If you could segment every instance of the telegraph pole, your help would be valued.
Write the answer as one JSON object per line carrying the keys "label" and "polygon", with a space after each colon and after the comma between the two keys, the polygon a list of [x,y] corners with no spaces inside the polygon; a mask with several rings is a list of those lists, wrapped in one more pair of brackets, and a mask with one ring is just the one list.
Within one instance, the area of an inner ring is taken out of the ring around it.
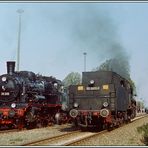
{"label": "telegraph pole", "polygon": [[25,11],[21,9],[18,9],[17,12],[19,15],[19,22],[18,35],[18,41],[17,54],[17,71],[19,71],[20,61],[20,45],[21,31],[21,14]]}
{"label": "telegraph pole", "polygon": [[83,53],[84,57],[84,73],[86,70],[86,57],[87,53],[85,52]]}

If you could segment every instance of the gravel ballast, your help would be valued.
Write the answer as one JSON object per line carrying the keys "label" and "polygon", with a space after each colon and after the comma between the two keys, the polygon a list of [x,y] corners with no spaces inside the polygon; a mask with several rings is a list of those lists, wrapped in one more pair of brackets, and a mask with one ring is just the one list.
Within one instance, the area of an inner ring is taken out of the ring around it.
{"label": "gravel ballast", "polygon": [[[137,131],[137,127],[141,126],[144,124],[148,123],[148,115],[147,117],[140,119],[134,122],[121,127],[109,132],[97,136],[89,139],[86,140],[88,141],[84,141],[80,143],[79,142],[79,146],[144,146],[144,145],[141,140],[142,138],[142,134],[139,134]],[[26,130],[17,132],[4,133],[0,133],[0,146],[20,146],[26,143],[39,140],[45,138],[52,137],[58,135],[59,135],[72,131],[71,125],[54,125],[54,126],[43,128],[30,130]]]}
{"label": "gravel ballast", "polygon": [[86,140],[88,141],[84,141],[80,143],[79,142],[79,146],[111,146],[144,146],[144,144],[141,140],[142,138],[142,134],[139,134],[137,131],[137,127],[142,126],[144,124],[148,123],[148,115],[147,117],[140,119],[134,122],[121,127],[111,131],[102,135],[102,134],[92,138],[88,139]]}
{"label": "gravel ballast", "polygon": [[44,128],[28,130],[19,131],[19,132],[4,133],[0,133],[0,146],[16,146],[16,145],[20,146],[26,143],[39,140],[41,139],[50,137],[58,135],[69,132],[69,131],[73,129],[71,129],[71,125],[56,125],[52,126]]}

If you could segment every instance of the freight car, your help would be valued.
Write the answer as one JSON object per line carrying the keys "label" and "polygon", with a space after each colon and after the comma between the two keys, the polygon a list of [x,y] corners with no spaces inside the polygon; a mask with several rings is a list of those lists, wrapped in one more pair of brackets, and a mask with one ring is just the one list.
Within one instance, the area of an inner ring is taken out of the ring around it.
{"label": "freight car", "polygon": [[136,116],[136,102],[133,98],[133,89],[131,85],[128,80],[125,79],[116,73],[111,71],[96,71],[94,72],[83,72],[82,75],[82,84],[78,85],[73,85],[69,86],[69,95],[70,109],[69,113],[72,119],[74,125],[79,127],[82,128],[95,128],[100,129],[100,130],[104,128],[111,129],[125,122],[129,122],[130,120]]}
{"label": "freight car", "polygon": [[31,128],[46,126],[50,124],[53,124],[57,122],[66,122],[67,118],[67,116],[65,112],[61,109],[62,107],[62,102],[64,98],[63,86],[61,81],[51,76],[49,77],[39,75],[29,71],[15,71],[15,62],[13,61],[8,61],[7,64],[7,74],[4,74],[0,76],[0,128],[4,127],[19,128],[19,129],[26,128],[30,129]]}

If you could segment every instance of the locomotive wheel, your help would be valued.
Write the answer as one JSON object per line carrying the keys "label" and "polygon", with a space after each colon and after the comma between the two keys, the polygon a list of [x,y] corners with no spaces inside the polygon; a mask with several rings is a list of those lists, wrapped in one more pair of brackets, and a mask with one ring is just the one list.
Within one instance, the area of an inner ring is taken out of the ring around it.
{"label": "locomotive wheel", "polygon": [[61,125],[61,121],[58,119],[56,119],[56,123],[57,125]]}
{"label": "locomotive wheel", "polygon": [[78,123],[76,119],[75,118],[73,122],[72,120],[72,124],[74,127],[78,127]]}
{"label": "locomotive wheel", "polygon": [[56,113],[55,116],[55,122],[57,125],[61,125],[61,114],[60,113]]}
{"label": "locomotive wheel", "polygon": [[40,119],[42,120],[38,120],[36,124],[36,126],[37,128],[46,127],[48,126],[48,120],[44,119]]}
{"label": "locomotive wheel", "polygon": [[16,127],[12,124],[9,124],[8,127],[8,129],[12,129]]}
{"label": "locomotive wheel", "polygon": [[32,112],[27,112],[26,116],[26,120],[29,122],[34,122],[36,119],[33,113],[32,115]]}
{"label": "locomotive wheel", "polygon": [[24,126],[24,122],[23,119],[21,119],[18,121],[18,125],[17,126],[19,130],[22,130]]}
{"label": "locomotive wheel", "polygon": [[55,124],[56,123],[55,119],[51,116],[49,116],[48,119],[48,126],[51,126]]}
{"label": "locomotive wheel", "polygon": [[37,122],[27,122],[26,125],[26,129],[31,129],[35,128],[37,124],[35,123]]}
{"label": "locomotive wheel", "polygon": [[24,126],[24,124],[19,124],[18,127],[19,130],[22,130]]}
{"label": "locomotive wheel", "polygon": [[108,131],[112,131],[114,128],[114,126],[112,122],[111,124],[109,124],[107,125],[107,129]]}
{"label": "locomotive wheel", "polygon": [[80,126],[81,131],[84,132],[88,130],[88,127],[84,127]]}
{"label": "locomotive wheel", "polygon": [[45,127],[49,126],[48,125],[48,120],[44,119],[42,122],[42,126]]}
{"label": "locomotive wheel", "polygon": [[42,126],[42,123],[39,121],[37,121],[36,127],[39,128],[43,127]]}
{"label": "locomotive wheel", "polygon": [[104,130],[103,129],[103,124],[99,124],[98,126],[97,124],[97,129],[100,131]]}

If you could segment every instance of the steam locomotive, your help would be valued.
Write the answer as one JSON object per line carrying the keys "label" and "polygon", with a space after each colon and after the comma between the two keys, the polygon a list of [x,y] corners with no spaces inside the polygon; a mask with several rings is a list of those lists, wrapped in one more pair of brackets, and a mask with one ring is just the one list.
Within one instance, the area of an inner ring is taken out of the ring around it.
{"label": "steam locomotive", "polygon": [[[47,125],[57,123],[66,122],[67,118],[67,117],[66,113],[61,108],[66,106],[65,105],[66,100],[65,100],[62,82],[59,80],[51,76],[49,77],[39,75],[29,71],[15,71],[15,62],[13,61],[8,61],[7,64],[7,74],[4,74],[0,76],[0,127],[18,128],[20,129],[24,128],[24,127],[29,129],[31,128],[47,126]],[[63,105],[64,102],[64,106]]]}
{"label": "steam locomotive", "polygon": [[106,129],[110,130],[115,127],[116,127],[125,122],[127,123],[136,116],[136,101],[134,98],[133,89],[129,81],[122,77],[118,74],[114,72],[110,71],[96,71],[92,72],[83,72],[82,75],[82,84],[78,85],[73,85],[69,86],[69,95],[70,109],[69,113],[72,119],[72,121],[74,125],[83,129],[93,128],[101,130],[105,128]]}

